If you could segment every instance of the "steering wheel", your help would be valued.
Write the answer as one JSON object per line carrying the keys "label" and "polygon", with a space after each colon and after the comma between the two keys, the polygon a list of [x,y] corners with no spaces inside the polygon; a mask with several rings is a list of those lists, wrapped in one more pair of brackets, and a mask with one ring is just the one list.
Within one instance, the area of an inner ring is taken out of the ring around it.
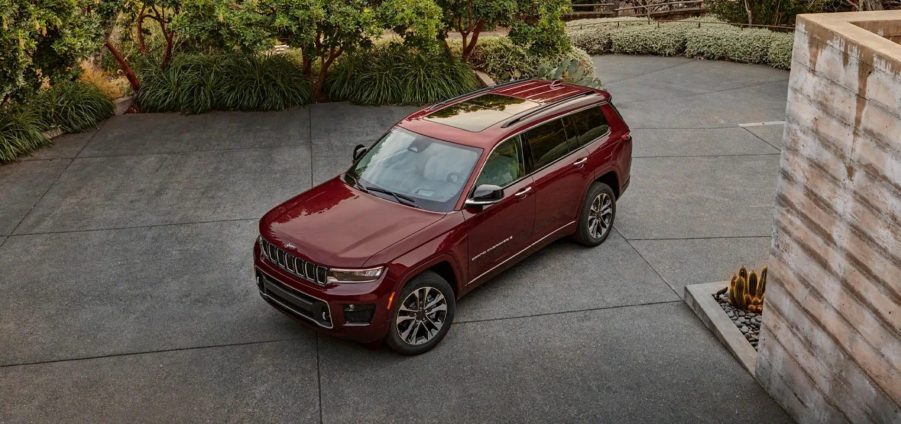
{"label": "steering wheel", "polygon": [[446,180],[447,182],[454,183],[458,183],[460,182],[462,178],[460,174],[456,172],[452,172],[447,175]]}

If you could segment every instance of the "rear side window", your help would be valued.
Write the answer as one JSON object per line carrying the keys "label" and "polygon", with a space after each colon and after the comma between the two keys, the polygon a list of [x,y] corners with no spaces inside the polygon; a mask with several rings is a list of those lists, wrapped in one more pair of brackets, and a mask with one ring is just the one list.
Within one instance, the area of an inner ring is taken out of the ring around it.
{"label": "rear side window", "polygon": [[567,116],[563,118],[566,125],[566,131],[568,138],[567,142],[580,147],[587,144],[608,132],[609,126],[599,106],[596,106],[589,109]]}
{"label": "rear side window", "polygon": [[524,141],[527,143],[532,161],[532,169],[538,169],[566,155],[578,147],[573,144],[567,143],[566,136],[562,121],[556,119],[528,131],[523,134]]}

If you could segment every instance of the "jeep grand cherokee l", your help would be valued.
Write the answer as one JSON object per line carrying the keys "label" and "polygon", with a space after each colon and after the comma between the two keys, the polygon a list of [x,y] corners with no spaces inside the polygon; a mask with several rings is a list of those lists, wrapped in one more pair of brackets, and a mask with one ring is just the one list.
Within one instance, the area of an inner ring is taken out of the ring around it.
{"label": "jeep grand cherokee l", "polygon": [[446,334],[454,316],[456,300],[516,262],[564,235],[586,246],[598,246],[609,236],[616,213],[616,202],[628,185],[632,150],[630,130],[612,104],[608,92],[554,81],[526,80],[490,87],[421,109],[400,121],[370,147],[356,146],[352,165],[346,172],[288,200],[262,216],[253,256],[258,287],[262,297],[276,308],[326,333],[362,342],[383,341],[401,354],[418,354],[433,348]]}

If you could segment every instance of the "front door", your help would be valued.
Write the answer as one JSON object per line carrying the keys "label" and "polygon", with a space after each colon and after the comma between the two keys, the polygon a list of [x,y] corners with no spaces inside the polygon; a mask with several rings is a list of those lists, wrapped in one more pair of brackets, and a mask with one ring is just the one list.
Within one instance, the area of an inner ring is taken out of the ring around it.
{"label": "front door", "polygon": [[530,244],[535,212],[535,200],[531,177],[527,177],[522,146],[518,136],[507,140],[497,146],[491,154],[482,169],[475,186],[490,184],[504,188],[504,197],[498,202],[480,209],[470,208],[463,209],[467,220],[471,222],[468,233],[469,271],[469,282],[475,282]]}

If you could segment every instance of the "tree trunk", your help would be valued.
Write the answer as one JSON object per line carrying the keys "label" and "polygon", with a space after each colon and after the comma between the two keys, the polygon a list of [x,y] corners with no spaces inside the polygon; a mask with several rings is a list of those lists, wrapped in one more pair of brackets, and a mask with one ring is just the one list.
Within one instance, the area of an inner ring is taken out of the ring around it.
{"label": "tree trunk", "polygon": [[480,20],[473,28],[472,30],[467,32],[471,36],[468,43],[466,41],[466,37],[462,31],[460,36],[463,36],[463,47],[462,58],[464,62],[468,62],[471,55],[475,49],[480,33],[483,27],[483,21]]}
{"label": "tree trunk", "polygon": [[746,12],[749,26],[754,24],[754,20],[753,11],[750,2],[750,0],[744,0],[744,5]]}
{"label": "tree trunk", "polygon": [[173,32],[165,33],[166,44],[166,48],[163,55],[161,62],[161,68],[164,69],[167,67],[171,59],[172,52],[173,48]]}
{"label": "tree trunk", "polygon": [[140,83],[135,73],[120,51],[107,39],[104,46],[108,49],[115,59],[120,68],[124,73],[129,82],[133,92],[137,93],[140,89]]}

